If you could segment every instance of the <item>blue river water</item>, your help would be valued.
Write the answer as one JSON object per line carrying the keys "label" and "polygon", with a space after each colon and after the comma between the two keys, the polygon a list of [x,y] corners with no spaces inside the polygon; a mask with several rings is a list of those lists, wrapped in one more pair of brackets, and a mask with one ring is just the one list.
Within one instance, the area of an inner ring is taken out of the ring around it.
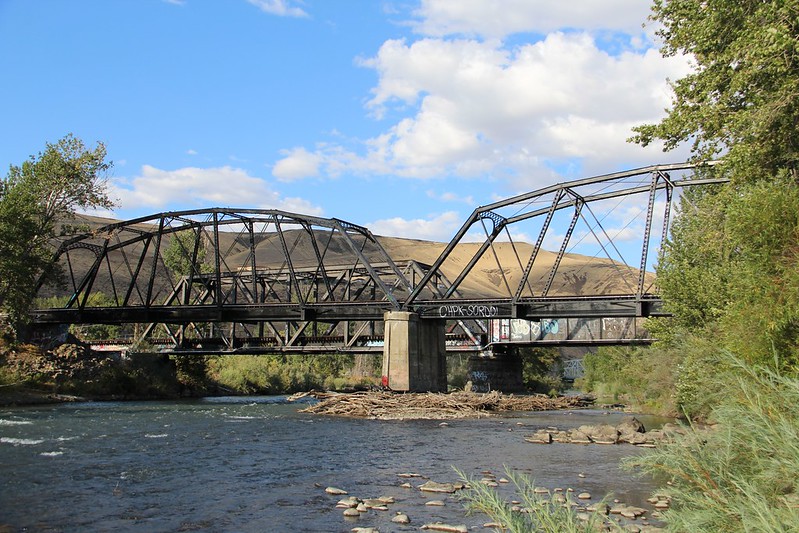
{"label": "blue river water", "polygon": [[[596,500],[610,492],[624,503],[643,506],[656,485],[619,469],[620,458],[646,451],[627,445],[535,445],[522,438],[542,427],[556,426],[565,430],[582,424],[615,423],[623,415],[593,411],[514,413],[506,416],[448,421],[383,421],[326,417],[296,412],[302,407],[279,397],[231,397],[169,402],[92,402],[0,409],[0,531],[121,531],[344,532],[356,527],[375,527],[382,531],[417,531],[422,524],[437,521],[482,529],[486,516],[467,516],[455,496],[424,493],[415,488],[424,478],[404,479],[397,474],[413,472],[438,482],[458,482],[454,467],[478,479],[488,471],[502,477],[506,468],[534,477],[537,485],[589,491]],[[330,496],[323,489],[335,485],[360,498],[394,497],[388,511],[370,511],[355,519],[345,519],[335,505],[342,496]],[[409,525],[393,524],[390,519],[399,511],[412,518]],[[444,499],[444,506],[425,506],[430,499]],[[413,489],[399,486],[411,481]]]}

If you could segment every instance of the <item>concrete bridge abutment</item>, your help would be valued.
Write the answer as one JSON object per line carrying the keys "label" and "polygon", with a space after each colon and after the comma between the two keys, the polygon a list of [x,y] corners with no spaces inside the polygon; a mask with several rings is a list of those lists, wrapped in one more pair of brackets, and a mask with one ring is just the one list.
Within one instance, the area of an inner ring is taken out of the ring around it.
{"label": "concrete bridge abutment", "polygon": [[398,311],[384,312],[385,329],[382,373],[384,385],[396,391],[409,392],[445,392],[447,388],[445,329],[445,320],[429,319],[421,320],[416,313]]}

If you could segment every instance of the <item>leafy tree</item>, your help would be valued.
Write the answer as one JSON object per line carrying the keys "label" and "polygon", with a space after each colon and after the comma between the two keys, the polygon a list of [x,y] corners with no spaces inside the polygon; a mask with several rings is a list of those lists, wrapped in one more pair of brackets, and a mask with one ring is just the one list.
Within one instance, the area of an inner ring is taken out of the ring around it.
{"label": "leafy tree", "polygon": [[799,118],[799,11],[799,0],[654,0],[652,19],[662,24],[658,34],[664,41],[662,52],[666,57],[685,53],[693,59],[694,71],[673,83],[674,99],[667,117],[658,124],[639,126],[633,140],[645,145],[656,139],[664,140],[667,150],[686,142],[691,142],[696,158],[708,160],[726,152],[727,167],[737,177],[749,180],[772,175],[781,168],[789,171],[794,180],[799,179],[799,137],[795,134]]}
{"label": "leafy tree", "polygon": [[54,144],[47,143],[44,151],[26,161],[20,166],[12,165],[6,177],[0,181],[0,306],[14,322],[23,321],[33,299],[37,283],[41,277],[44,283],[56,281],[58,270],[52,263],[52,239],[67,228],[58,225],[73,217],[77,209],[109,208],[114,205],[108,194],[106,176],[113,164],[106,161],[106,148],[101,142],[93,149],[87,148],[81,140],[69,134]]}
{"label": "leafy tree", "polygon": [[[693,60],[694,72],[673,83],[674,99],[666,117],[659,123],[639,126],[634,140],[644,145],[661,138],[667,150],[690,141],[696,160],[723,156],[724,163],[707,172],[721,172],[733,180],[729,186],[692,191],[684,194],[679,215],[658,265],[658,282],[665,301],[676,317],[667,328],[712,334],[720,345],[735,351],[750,362],[767,363],[777,355],[784,370],[799,364],[799,307],[796,303],[799,285],[796,273],[799,263],[799,138],[795,133],[799,115],[799,0],[706,0],[654,0],[652,19],[662,24],[659,34],[663,41],[663,55],[688,54]],[[658,338],[669,338],[661,324],[653,326]]]}
{"label": "leafy tree", "polygon": [[198,275],[212,271],[212,266],[205,263],[207,252],[205,243],[201,231],[197,228],[177,232],[173,234],[168,245],[163,253],[164,262],[175,282],[181,277],[191,274]]}

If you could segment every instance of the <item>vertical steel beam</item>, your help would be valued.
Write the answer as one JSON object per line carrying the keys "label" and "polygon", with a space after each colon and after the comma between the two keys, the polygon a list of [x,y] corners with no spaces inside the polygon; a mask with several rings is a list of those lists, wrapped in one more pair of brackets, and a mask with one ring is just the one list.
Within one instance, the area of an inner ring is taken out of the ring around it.
{"label": "vertical steel beam", "polygon": [[649,245],[654,207],[658,181],[660,177],[660,171],[653,172],[651,181],[645,229],[643,239],[642,252],[637,291],[638,298],[642,297],[644,289],[646,270],[646,265],[648,257]]}
{"label": "vertical steel beam", "polygon": [[[289,280],[289,302],[291,302],[291,293],[293,288],[297,296],[298,300],[302,300],[302,295],[291,257],[291,254],[288,248],[283,230],[277,215],[273,215],[273,219],[281,245],[284,256],[285,262],[288,266],[290,279]],[[303,302],[298,302],[302,304]]]}
{"label": "vertical steel beam", "polygon": [[515,304],[521,299],[524,286],[528,285],[531,297],[535,296],[533,289],[528,284],[530,275],[538,254],[541,249],[544,240],[558,206],[565,193],[564,189],[560,189],[556,193],[548,211],[541,230],[535,244],[526,268],[523,270],[522,277],[520,281],[512,302]]}
{"label": "vertical steel beam", "polygon": [[577,222],[580,217],[581,211],[585,201],[578,197],[575,200],[575,210],[569,227],[563,240],[555,262],[552,268],[547,282],[543,292],[542,296],[546,297],[548,294],[554,280],[557,271],[564,255]]}
{"label": "vertical steel beam", "polygon": [[219,221],[218,212],[214,210],[212,219],[213,227],[214,249],[215,275],[215,292],[216,306],[220,308],[223,306],[221,275],[221,265],[219,233]]}
{"label": "vertical steel beam", "polygon": [[152,305],[152,301],[153,287],[155,282],[158,260],[160,253],[160,248],[164,226],[165,216],[160,216],[158,231],[156,235],[156,240],[151,269],[150,276],[147,288],[145,307],[148,308]]}

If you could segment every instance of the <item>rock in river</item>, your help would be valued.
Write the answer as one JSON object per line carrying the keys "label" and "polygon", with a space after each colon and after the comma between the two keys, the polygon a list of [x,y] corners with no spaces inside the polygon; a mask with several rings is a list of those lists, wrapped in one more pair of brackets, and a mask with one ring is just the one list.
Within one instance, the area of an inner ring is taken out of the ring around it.
{"label": "rock in river", "polygon": [[419,486],[420,490],[425,492],[444,493],[453,493],[465,487],[461,484],[445,483],[439,483],[431,480]]}

